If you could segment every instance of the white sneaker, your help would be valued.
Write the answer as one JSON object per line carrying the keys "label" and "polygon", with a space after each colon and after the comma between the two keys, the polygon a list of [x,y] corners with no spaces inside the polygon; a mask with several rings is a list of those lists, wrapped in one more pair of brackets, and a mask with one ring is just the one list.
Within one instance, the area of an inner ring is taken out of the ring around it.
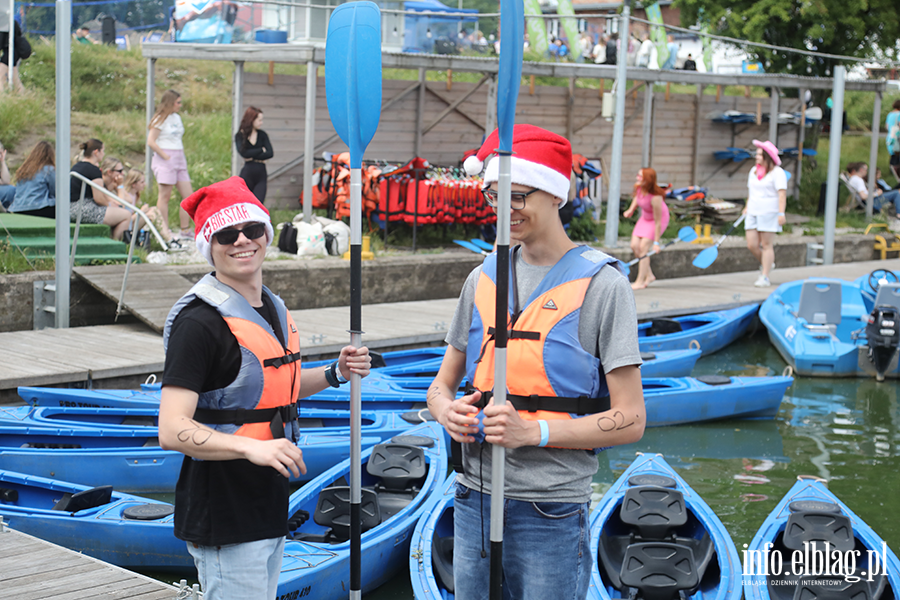
{"label": "white sneaker", "polygon": [[767,287],[771,286],[769,278],[761,274],[754,284],[755,287]]}

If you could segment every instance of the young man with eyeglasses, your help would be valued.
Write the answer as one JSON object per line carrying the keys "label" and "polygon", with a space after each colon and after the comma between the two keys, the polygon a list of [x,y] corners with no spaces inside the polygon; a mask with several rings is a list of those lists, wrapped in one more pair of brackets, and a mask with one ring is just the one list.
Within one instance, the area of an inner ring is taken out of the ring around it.
{"label": "young man with eyeglasses", "polygon": [[216,270],[199,281],[170,311],[164,331],[166,353],[159,421],[160,446],[186,454],[176,488],[175,536],[185,541],[194,560],[205,599],[253,600],[274,598],[280,571],[288,518],[289,478],[307,472],[298,446],[297,400],[348,381],[351,373],[367,376],[370,364],[367,348],[343,347],[339,359],[327,367],[301,370],[299,336],[295,323],[283,302],[262,284],[262,264],[274,234],[268,212],[238,176],[193,192],[181,205],[196,223],[196,247]]}
{"label": "young man with eyeglasses", "polygon": [[[457,600],[487,599],[489,593],[491,443],[506,447],[503,558],[504,597],[525,600],[585,597],[590,580],[591,562],[588,518],[591,480],[598,467],[597,449],[638,441],[646,423],[640,375],[636,312],[630,285],[613,258],[589,247],[576,245],[568,238],[558,214],[568,197],[572,156],[570,142],[557,134],[529,125],[517,125],[514,130],[511,175],[509,339],[507,349],[507,404],[499,408],[489,401],[493,390],[496,275],[496,253],[488,257],[466,280],[448,335],[445,359],[428,393],[428,409],[462,448],[454,508],[454,570],[466,576],[455,578]],[[477,174],[499,143],[496,130],[465,164],[468,174]],[[484,176],[485,200],[497,208],[498,160],[491,158]],[[457,399],[457,391],[464,378],[476,390]]]}

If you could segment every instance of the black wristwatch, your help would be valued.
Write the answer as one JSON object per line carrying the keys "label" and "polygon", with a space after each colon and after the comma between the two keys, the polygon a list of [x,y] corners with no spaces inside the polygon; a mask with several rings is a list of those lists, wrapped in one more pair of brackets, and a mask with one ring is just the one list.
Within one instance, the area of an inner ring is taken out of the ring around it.
{"label": "black wristwatch", "polygon": [[325,372],[324,372],[327,383],[332,387],[339,388],[341,384],[346,383],[348,380],[344,378],[340,370],[338,361],[335,361],[325,368]]}

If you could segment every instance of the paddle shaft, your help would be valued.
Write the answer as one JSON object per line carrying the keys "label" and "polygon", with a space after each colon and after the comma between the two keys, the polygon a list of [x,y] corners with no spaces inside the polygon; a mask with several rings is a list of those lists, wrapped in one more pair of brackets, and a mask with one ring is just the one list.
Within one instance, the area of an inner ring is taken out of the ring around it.
{"label": "paddle shaft", "polygon": [[720,237],[715,244],[716,247],[720,246],[723,241],[744,221],[746,217],[746,213],[740,216],[731,226],[726,232],[725,234]]}
{"label": "paddle shaft", "polygon": [[[497,230],[498,234],[495,313],[496,317],[495,330],[495,366],[493,396],[493,401],[496,406],[506,405],[507,395],[507,368],[508,310],[510,256],[510,226],[511,154],[499,154]],[[505,466],[505,447],[495,444],[492,447],[492,458],[490,532],[491,559],[490,564],[490,600],[502,600],[502,555]]]}
{"label": "paddle shaft", "polygon": [[[350,552],[350,600],[361,598],[361,403],[361,376],[351,372],[350,379],[351,390],[350,415],[351,441],[350,456],[351,496],[350,515],[351,519]],[[361,254],[362,250],[361,217],[361,168],[352,168],[350,190],[350,225],[351,233],[350,256],[350,345],[356,348],[361,347],[362,324],[361,319]]]}
{"label": "paddle shaft", "polygon": [[655,254],[677,242],[681,241],[679,237],[675,239],[670,241],[663,245],[659,250],[653,249],[646,254],[640,257],[633,259],[627,263],[628,266],[632,266],[638,263],[639,261],[649,257]]}

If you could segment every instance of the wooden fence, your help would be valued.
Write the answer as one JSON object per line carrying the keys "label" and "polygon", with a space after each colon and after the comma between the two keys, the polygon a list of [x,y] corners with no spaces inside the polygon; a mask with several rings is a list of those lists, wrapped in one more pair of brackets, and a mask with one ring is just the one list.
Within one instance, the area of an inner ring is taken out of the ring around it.
{"label": "wooden fence", "polygon": [[[653,96],[651,131],[650,165],[657,170],[660,181],[679,187],[699,184],[708,187],[715,198],[738,199],[746,197],[746,179],[753,161],[738,163],[716,160],[712,153],[730,146],[752,149],[751,140],[768,138],[768,122],[733,125],[712,122],[711,114],[731,110],[752,113],[769,111],[770,99],[707,95],[690,94],[664,94],[656,91]],[[448,91],[446,82],[427,82],[421,98],[417,81],[385,79],[382,85],[383,106],[405,93],[382,111],[379,128],[366,153],[366,160],[400,162],[413,158],[418,143],[419,154],[434,165],[456,166],[466,150],[480,146],[487,123],[488,99],[493,90],[489,76],[480,84],[454,82]],[[275,157],[269,161],[269,204],[278,207],[296,207],[303,186],[301,157],[304,148],[305,76],[275,75],[270,85],[268,74],[244,73],[241,106],[255,105],[265,112],[265,128],[275,148]],[[569,87],[535,86],[533,92],[527,84],[521,88],[517,108],[517,122],[530,123],[570,137],[574,151],[591,158],[600,158],[605,168],[610,166],[613,124],[600,116],[601,99],[597,89],[579,89],[572,79]],[[636,89],[627,96],[622,181],[623,194],[630,194],[633,175],[642,165],[645,89]],[[338,138],[323,144],[335,134],[327,112],[324,77],[317,81],[315,155],[347,150]],[[798,147],[799,126],[781,124],[777,144],[781,147]],[[781,99],[780,112],[799,111],[797,99]],[[789,161],[784,167],[793,170]]]}

